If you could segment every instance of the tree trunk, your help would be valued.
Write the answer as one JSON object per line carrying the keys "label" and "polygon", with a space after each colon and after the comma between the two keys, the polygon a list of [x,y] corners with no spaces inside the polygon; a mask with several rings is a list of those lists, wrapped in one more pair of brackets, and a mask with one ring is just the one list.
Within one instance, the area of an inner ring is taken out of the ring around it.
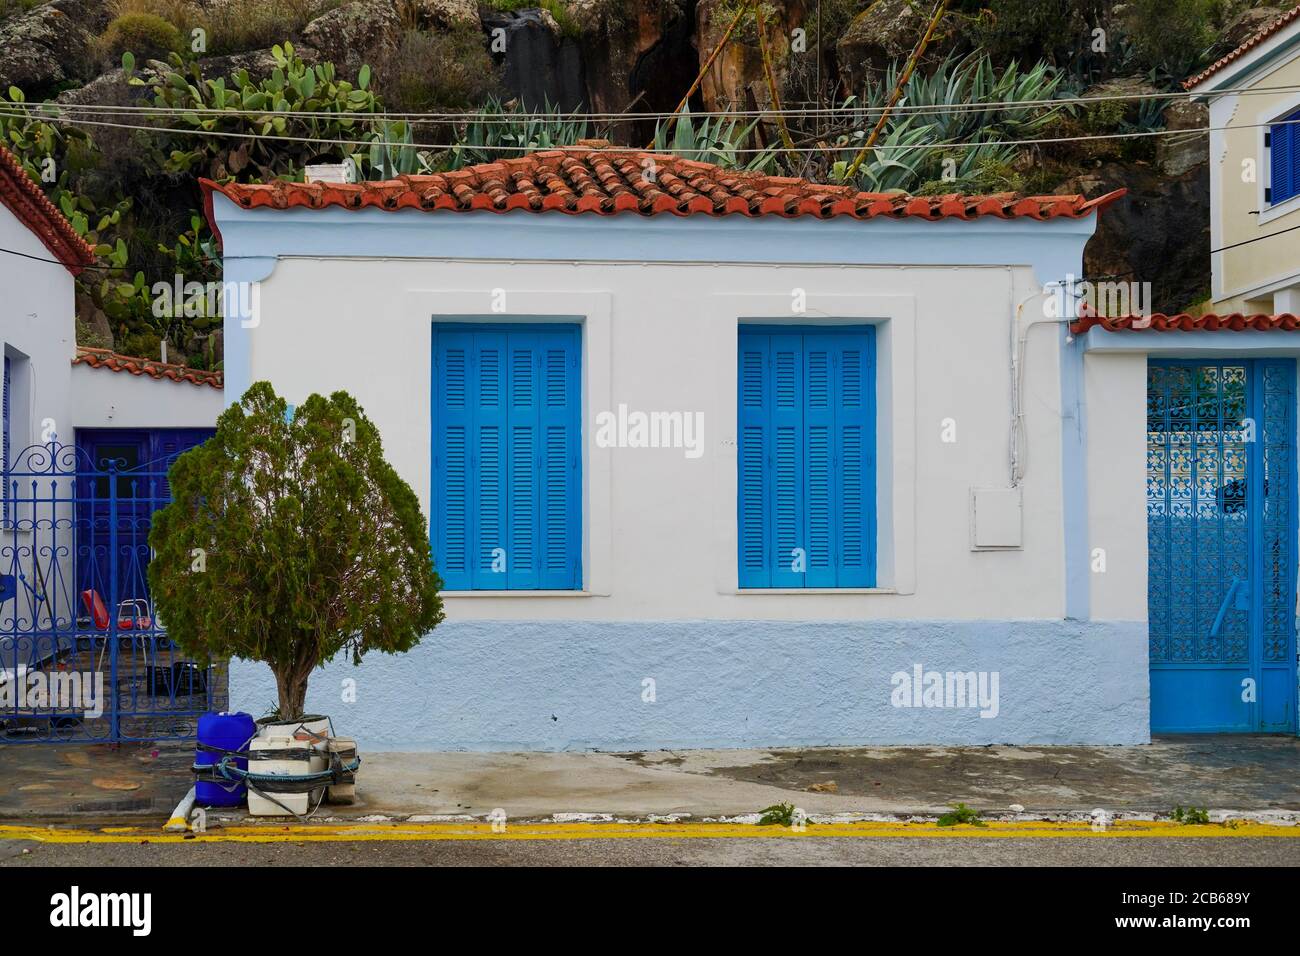
{"label": "tree trunk", "polygon": [[283,671],[275,670],[280,720],[292,720],[303,716],[308,681],[306,677],[297,679],[290,668]]}

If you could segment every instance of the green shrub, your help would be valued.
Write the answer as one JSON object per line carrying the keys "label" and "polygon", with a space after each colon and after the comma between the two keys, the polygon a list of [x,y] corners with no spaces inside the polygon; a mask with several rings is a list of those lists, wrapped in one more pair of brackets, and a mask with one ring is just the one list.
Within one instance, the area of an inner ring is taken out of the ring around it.
{"label": "green shrub", "polygon": [[790,802],[783,802],[766,808],[760,812],[760,818],[757,825],[762,826],[770,826],[774,825],[786,827],[794,826],[796,808]]}
{"label": "green shrub", "polygon": [[1076,55],[1088,40],[1088,28],[1097,25],[1089,9],[1093,4],[1076,0],[979,0],[962,5],[972,10],[967,14],[966,31],[972,43],[1000,63],[1012,58],[1046,58],[1058,64],[1066,63]]}
{"label": "green shrub", "polygon": [[138,59],[163,58],[169,53],[183,50],[183,40],[179,29],[162,17],[151,13],[127,13],[112,19],[98,43],[98,49],[105,60],[118,61],[124,52],[132,52]]}
{"label": "green shrub", "polygon": [[1133,47],[1134,65],[1170,80],[1178,80],[1187,76],[1205,61],[1215,38],[1214,19],[1221,6],[1220,0],[1130,0],[1123,9],[1123,28]]}
{"label": "green shrub", "polygon": [[979,812],[961,802],[952,805],[952,810],[938,817],[937,826],[942,827],[948,827],[963,824],[967,824],[975,826],[986,826],[979,818]]}
{"label": "green shrub", "polygon": [[1171,814],[1171,820],[1178,823],[1188,825],[1208,825],[1210,822],[1207,808],[1201,807],[1184,807],[1180,805],[1175,808]]}
{"label": "green shrub", "polygon": [[[169,473],[174,500],[155,514],[148,542],[157,554],[148,567],[149,585],[172,639],[198,659],[232,657],[265,662],[275,674],[281,717],[301,717],[310,674],[319,666],[341,655],[359,664],[367,652],[407,652],[442,621],[441,581],[433,568],[425,520],[415,493],[386,460],[378,430],[348,393],[311,394],[294,410],[265,382],[257,382],[218,418],[215,436],[180,457]],[[203,552],[206,566],[196,570],[194,561]]]}
{"label": "green shrub", "polygon": [[914,190],[914,195],[920,196],[959,193],[969,195],[985,195],[1006,192],[1025,192],[1025,182],[1023,176],[1009,163],[993,158],[986,158],[976,163],[966,176],[950,180],[933,180]]}
{"label": "green shrub", "polygon": [[570,12],[562,0],[481,0],[481,6],[498,11],[514,11],[531,8],[540,8],[552,15],[564,36],[574,38],[581,34],[581,24]]}
{"label": "green shrub", "polygon": [[441,112],[475,106],[503,92],[496,67],[485,47],[482,32],[477,27],[459,25],[444,31],[407,30],[403,35],[394,54],[386,62],[377,65],[375,83],[388,109],[397,112]]}

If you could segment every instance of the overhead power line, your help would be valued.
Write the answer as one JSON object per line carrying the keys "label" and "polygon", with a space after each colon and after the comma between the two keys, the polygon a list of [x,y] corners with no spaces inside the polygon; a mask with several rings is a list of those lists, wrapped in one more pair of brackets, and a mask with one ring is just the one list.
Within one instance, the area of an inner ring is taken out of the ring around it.
{"label": "overhead power line", "polygon": [[[43,121],[78,126],[97,126],[158,134],[292,142],[320,145],[369,147],[380,146],[435,151],[462,149],[492,152],[537,152],[583,148],[575,146],[468,145],[463,143],[421,143],[382,139],[348,139],[340,137],[314,137],[280,134],[165,127],[46,115]],[[1063,143],[1133,139],[1168,136],[1190,138],[1213,132],[1300,124],[1300,118],[1267,123],[1239,124],[1229,127],[1199,127],[1182,130],[1137,130],[1126,132],[1069,136],[918,144],[876,144],[871,149],[880,151],[949,150],[1001,146],[1024,146]],[[738,154],[758,154],[771,152],[816,153],[857,150],[859,144],[827,144],[796,147],[735,147],[730,151]],[[654,152],[694,154],[708,151],[696,148],[664,146]],[[648,151],[630,147],[610,146],[609,152],[643,153]],[[0,109],[0,116],[23,116],[6,109]]]}
{"label": "overhead power line", "polygon": [[[517,111],[505,112],[471,111],[446,112],[258,110],[209,107],[166,107],[154,105],[0,101],[5,109],[18,109],[35,113],[54,112],[166,116],[192,114],[201,116],[348,119],[426,122],[471,122],[491,124],[513,124],[523,120],[589,121],[596,125],[607,122],[636,122],[671,118],[678,114],[657,111],[605,113],[587,113],[576,111]],[[898,104],[889,113],[914,115],[997,112],[1036,108],[1054,108],[1112,102],[1133,102],[1187,99],[1206,95],[1172,91],[1160,92],[1011,100],[981,101],[947,104]],[[697,111],[689,114],[692,118],[717,118],[756,119],[876,116],[887,109],[882,106],[843,104],[835,107]],[[1261,95],[1300,91],[1300,84],[1223,90],[1214,95]]]}

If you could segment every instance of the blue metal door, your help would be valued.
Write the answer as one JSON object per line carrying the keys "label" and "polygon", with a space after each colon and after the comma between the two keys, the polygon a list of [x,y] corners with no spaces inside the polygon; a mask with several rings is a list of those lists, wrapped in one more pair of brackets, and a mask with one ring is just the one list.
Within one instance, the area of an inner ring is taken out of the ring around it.
{"label": "blue metal door", "polygon": [[1151,361],[1148,368],[1147,463],[1149,638],[1152,731],[1160,733],[1217,732],[1295,732],[1296,723],[1295,610],[1296,590],[1295,361],[1270,359],[1229,361],[1197,360]]}

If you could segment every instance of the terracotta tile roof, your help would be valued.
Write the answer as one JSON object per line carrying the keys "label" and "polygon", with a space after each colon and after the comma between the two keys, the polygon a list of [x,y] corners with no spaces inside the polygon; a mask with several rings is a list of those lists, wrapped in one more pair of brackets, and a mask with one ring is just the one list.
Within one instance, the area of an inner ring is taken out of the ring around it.
{"label": "terracotta tile roof", "polygon": [[1183,82],[1184,89],[1191,89],[1244,55],[1292,23],[1300,19],[1300,6],[1297,6],[1266,25],[1236,48],[1219,59],[1204,70]]}
{"label": "terracotta tile roof", "polygon": [[[426,211],[513,211],[655,215],[762,216],[873,219],[877,218],[974,219],[982,217],[1050,219],[1087,217],[1124,194],[1122,189],[1091,200],[1081,195],[1020,196],[1010,193],[983,196],[953,195],[923,197],[853,191],[852,187],[814,184],[806,180],[727,170],[711,164],[628,149],[583,147],[551,150],[433,175],[407,176],[389,181],[352,184],[279,182],[251,185],[201,180],[208,219],[216,232],[212,208],[213,194],[218,192],[243,208],[345,208],[416,209]],[[645,176],[646,168],[654,168],[654,177]]]}
{"label": "terracotta tile roof", "polygon": [[78,346],[72,365],[85,364],[92,368],[101,368],[116,372],[128,372],[134,376],[147,375],[156,380],[169,380],[177,382],[187,382],[197,385],[207,385],[220,390],[224,385],[223,372],[193,369],[181,365],[122,355],[106,349]]}
{"label": "terracotta tile roof", "polygon": [[1300,330],[1300,316],[1287,313],[1276,315],[1257,314],[1249,315],[1238,313],[1227,315],[1209,314],[1195,317],[1187,314],[1167,315],[1159,312],[1148,316],[1128,316],[1113,318],[1091,315],[1081,317],[1070,326],[1073,334],[1082,334],[1095,327],[1099,327],[1109,331],[1133,331],[1150,330],[1163,332],[1176,331],[1187,331]]}
{"label": "terracotta tile roof", "polygon": [[75,276],[96,260],[93,249],[78,235],[71,224],[46,196],[40,186],[30,178],[15,155],[0,145],[0,201],[39,238],[54,257]]}

